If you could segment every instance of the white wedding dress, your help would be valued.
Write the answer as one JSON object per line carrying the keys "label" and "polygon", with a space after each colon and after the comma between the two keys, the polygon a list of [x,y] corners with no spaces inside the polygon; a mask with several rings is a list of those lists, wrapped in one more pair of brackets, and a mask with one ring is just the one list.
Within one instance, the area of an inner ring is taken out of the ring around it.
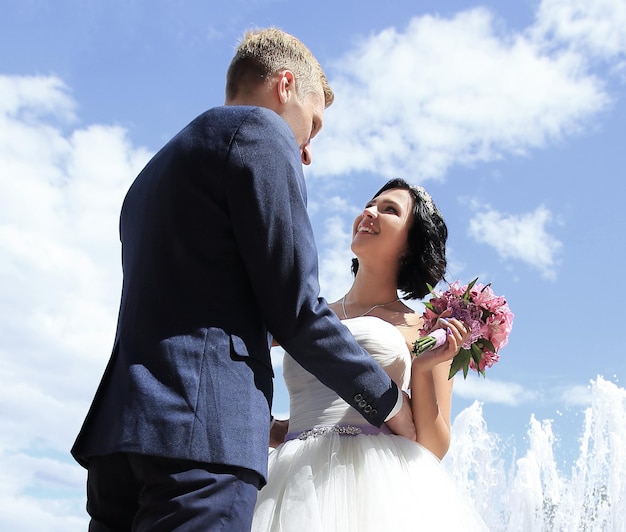
{"label": "white wedding dress", "polygon": [[[367,424],[356,410],[351,407],[286,354],[283,366],[284,376],[290,395],[289,440],[270,452],[268,484],[259,492],[252,528],[254,532],[343,532],[462,531],[487,530],[486,525],[457,488],[449,474],[434,455],[420,445],[405,438],[387,433],[370,434],[378,429]],[[406,390],[410,379],[411,356],[401,333],[392,325],[376,317],[364,316],[343,321],[356,339],[383,367],[396,383]]]}

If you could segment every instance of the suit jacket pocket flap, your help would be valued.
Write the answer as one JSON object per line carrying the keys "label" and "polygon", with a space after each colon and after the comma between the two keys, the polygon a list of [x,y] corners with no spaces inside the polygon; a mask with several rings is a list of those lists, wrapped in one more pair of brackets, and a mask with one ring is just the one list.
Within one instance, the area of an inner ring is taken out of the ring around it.
{"label": "suit jacket pocket flap", "polygon": [[254,361],[261,364],[272,371],[273,376],[273,370],[269,355],[266,356],[267,350],[264,346],[248,346],[244,340],[240,337],[232,334],[230,335],[231,353],[236,357]]}

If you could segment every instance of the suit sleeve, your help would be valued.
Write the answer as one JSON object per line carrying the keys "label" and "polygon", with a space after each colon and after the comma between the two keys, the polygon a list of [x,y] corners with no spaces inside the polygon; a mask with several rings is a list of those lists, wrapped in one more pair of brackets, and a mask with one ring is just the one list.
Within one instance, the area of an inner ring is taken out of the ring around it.
{"label": "suit sleeve", "polygon": [[317,250],[306,206],[306,191],[298,147],[289,126],[273,111],[257,108],[250,113],[233,138],[227,159],[227,197],[234,235],[254,293],[269,331],[296,361],[360,412],[368,422],[380,427],[398,399],[398,388],[368,353],[361,348],[319,295]]}

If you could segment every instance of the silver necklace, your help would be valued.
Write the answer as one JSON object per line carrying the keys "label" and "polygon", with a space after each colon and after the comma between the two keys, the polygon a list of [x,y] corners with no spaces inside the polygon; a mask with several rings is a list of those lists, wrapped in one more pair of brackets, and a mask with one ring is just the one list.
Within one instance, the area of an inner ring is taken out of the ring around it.
{"label": "silver necklace", "polygon": [[[384,307],[388,305],[392,304],[400,300],[400,296],[392,301],[382,304],[378,304],[373,306],[365,312],[359,315],[353,317],[362,317],[368,314],[373,310],[380,307]],[[348,319],[348,316],[346,311],[345,302],[346,295],[344,293],[344,295],[341,301],[343,314],[344,314],[344,319]]]}

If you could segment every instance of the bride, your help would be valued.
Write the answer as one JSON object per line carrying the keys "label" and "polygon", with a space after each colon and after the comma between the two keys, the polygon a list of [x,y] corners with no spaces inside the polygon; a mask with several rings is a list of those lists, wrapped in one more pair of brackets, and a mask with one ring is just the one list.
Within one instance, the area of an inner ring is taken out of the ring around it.
{"label": "bride", "polygon": [[360,414],[301,367],[286,353],[283,366],[284,376],[290,396],[289,432],[284,442],[270,453],[268,484],[260,491],[255,511],[252,530],[259,532],[317,532],[439,531],[487,530],[484,522],[460,493],[440,461],[448,450],[450,438],[450,417],[453,380],[448,379],[450,363],[469,332],[455,319],[440,319],[437,327],[447,328],[448,340],[442,347],[412,358],[411,346],[419,336],[422,318],[398,298],[399,289],[406,299],[419,299],[428,294],[427,284],[434,286],[445,277],[447,227],[432,199],[421,187],[411,186],[401,179],[394,179],[383,186],[354,221],[352,246],[354,282],[347,294],[330,306],[366,350],[376,359],[403,390],[409,391],[417,435],[417,443],[386,430],[364,425]]}

